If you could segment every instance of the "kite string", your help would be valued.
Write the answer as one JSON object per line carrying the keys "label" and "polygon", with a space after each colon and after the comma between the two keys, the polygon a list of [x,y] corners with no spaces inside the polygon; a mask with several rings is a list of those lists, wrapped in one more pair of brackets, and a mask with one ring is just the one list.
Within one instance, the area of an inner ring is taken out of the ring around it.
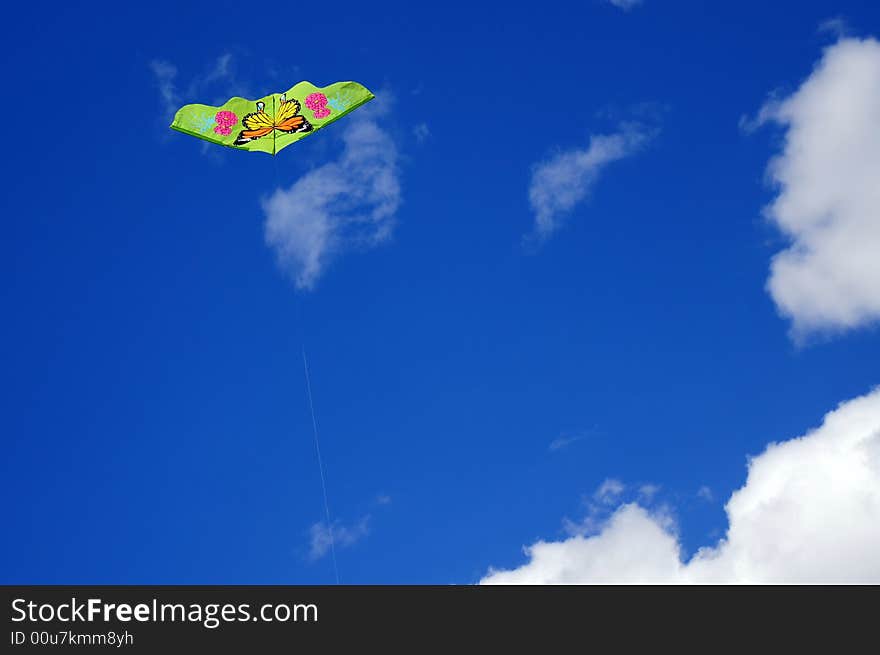
{"label": "kite string", "polygon": [[335,549],[335,542],[333,525],[330,512],[326,485],[325,474],[320,449],[317,424],[313,401],[308,363],[304,345],[302,346],[302,352],[305,376],[312,422],[315,445],[322,489],[325,513],[327,524],[327,533],[329,537],[330,547],[336,584],[340,584]]}
{"label": "kite string", "polygon": [[[335,581],[338,586],[340,581],[335,549],[334,527],[332,522],[327,492],[326,477],[321,454],[316,416],[310,379],[310,375],[304,342],[304,336],[301,336],[301,346],[305,378],[315,446],[322,491],[323,502],[331,553]],[[273,153],[273,169],[276,189],[279,188],[277,161]],[[300,301],[300,319],[305,315]]]}

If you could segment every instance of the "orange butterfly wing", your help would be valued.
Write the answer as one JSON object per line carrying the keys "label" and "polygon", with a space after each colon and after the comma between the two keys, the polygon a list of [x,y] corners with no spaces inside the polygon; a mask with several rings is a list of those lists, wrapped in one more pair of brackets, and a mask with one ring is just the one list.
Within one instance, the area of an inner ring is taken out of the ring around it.
{"label": "orange butterfly wing", "polygon": [[302,131],[307,131],[307,129],[303,129],[307,122],[305,118],[301,115],[297,115],[286,119],[276,124],[275,128],[280,131],[288,133]]}
{"label": "orange butterfly wing", "polygon": [[275,128],[281,132],[288,133],[303,132],[307,132],[313,129],[310,123],[300,113],[300,103],[295,99],[287,99],[283,96],[277,110],[275,120]]}
{"label": "orange butterfly wing", "polygon": [[249,141],[257,139],[270,133],[274,129],[271,127],[265,127],[252,130],[243,130],[241,131],[237,140],[245,141]]}

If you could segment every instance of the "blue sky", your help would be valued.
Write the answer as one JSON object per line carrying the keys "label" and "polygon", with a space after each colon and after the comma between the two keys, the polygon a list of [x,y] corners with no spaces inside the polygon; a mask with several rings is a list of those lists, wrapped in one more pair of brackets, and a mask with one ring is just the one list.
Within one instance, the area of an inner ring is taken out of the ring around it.
{"label": "blue sky", "polygon": [[[51,126],[19,136],[8,116],[3,210],[0,411],[3,445],[3,583],[331,583],[333,564],[312,537],[326,528],[301,357],[308,352],[341,580],[346,583],[471,583],[494,569],[523,565],[523,545],[565,538],[597,501],[594,492],[608,479],[621,481],[620,503],[635,500],[645,484],[659,488],[640,504],[673,520],[685,557],[717,541],[729,527],[723,503],[745,482],[747,457],[817,426],[838,403],[867,393],[879,382],[877,313],[801,323],[766,289],[772,257],[791,243],[764,210],[779,196],[767,163],[784,151],[791,116],[761,110],[770,99],[792,97],[837,38],[880,36],[880,7],[871,2],[723,3],[647,0],[627,10],[599,1],[543,4],[539,11],[501,12],[495,4],[334,3],[309,5],[285,20],[247,15],[241,2],[152,3],[145,9],[60,7],[48,17],[29,6],[4,40],[4,104],[23,123],[51,119]],[[355,189],[371,172],[345,139],[358,124],[377,128],[383,155],[370,161],[398,184],[366,244],[342,240],[310,289],[300,289],[265,237],[269,197],[278,189],[296,206],[300,179],[342,169],[354,197],[376,209],[377,200]],[[375,91],[379,100],[275,157],[218,148],[169,130],[168,102],[207,102],[281,91],[303,78],[319,85],[353,79]],[[557,213],[549,235],[535,239],[536,207],[529,194],[538,171],[568,154],[577,160],[575,183],[583,197]],[[598,135],[624,137],[623,149],[606,162],[588,152]]]}

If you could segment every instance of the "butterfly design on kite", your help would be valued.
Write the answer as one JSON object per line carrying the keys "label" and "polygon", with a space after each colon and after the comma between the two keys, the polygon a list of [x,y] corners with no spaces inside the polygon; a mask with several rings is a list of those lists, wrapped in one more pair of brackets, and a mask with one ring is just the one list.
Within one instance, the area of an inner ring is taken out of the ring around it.
{"label": "butterfly design on kite", "polygon": [[301,107],[299,102],[294,99],[287,100],[286,93],[280,96],[280,102],[274,117],[265,111],[265,103],[261,101],[256,103],[257,111],[244,116],[242,120],[243,129],[235,140],[233,145],[243,145],[249,143],[269,134],[275,130],[289,134],[312,131],[313,127],[300,112]]}

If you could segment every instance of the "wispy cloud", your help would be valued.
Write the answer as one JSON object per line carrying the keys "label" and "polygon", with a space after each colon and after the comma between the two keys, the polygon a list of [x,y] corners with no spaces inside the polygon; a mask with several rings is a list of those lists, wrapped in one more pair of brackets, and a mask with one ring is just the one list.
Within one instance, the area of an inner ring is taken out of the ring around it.
{"label": "wispy cloud", "polygon": [[792,336],[799,341],[812,334],[839,332],[880,321],[880,138],[880,42],[873,39],[844,39],[827,48],[811,76],[789,97],[773,99],[762,108],[753,124],[777,123],[786,129],[783,149],[768,165],[768,176],[779,193],[765,211],[767,217],[790,241],[790,245],[772,258],[767,288],[781,314],[792,321]]}
{"label": "wispy cloud", "polygon": [[413,133],[418,143],[422,143],[429,137],[431,133],[426,123],[423,122],[416,125],[413,129]]}
{"label": "wispy cloud", "polygon": [[628,11],[643,3],[642,0],[608,0],[612,5],[625,11]]}
{"label": "wispy cloud", "polygon": [[552,452],[563,450],[583,438],[579,436],[561,436],[552,440],[547,448]]}
{"label": "wispy cloud", "polygon": [[233,77],[232,60],[232,53],[224,53],[217,58],[213,66],[200,82],[205,85],[210,84],[219,80],[226,80]]}
{"label": "wispy cloud", "polygon": [[397,148],[389,133],[380,127],[380,120],[388,108],[380,104],[373,108],[366,107],[351,115],[342,136],[344,149],[338,158],[307,173],[287,189],[278,188],[262,204],[265,215],[265,237],[268,244],[275,250],[279,264],[289,273],[298,289],[311,290],[329,264],[344,251],[370,249],[391,239],[395,223],[395,215],[401,202],[401,186],[399,174]]}
{"label": "wispy cloud", "polygon": [[823,34],[828,34],[837,39],[843,38],[847,36],[852,32],[849,23],[845,18],[838,16],[822,21],[818,27],[818,31]]}
{"label": "wispy cloud", "polygon": [[609,478],[604,480],[594,493],[593,498],[597,501],[603,504],[609,504],[615,502],[620,495],[625,491],[626,487],[620,480],[613,478]]}
{"label": "wispy cloud", "polygon": [[193,75],[181,84],[178,67],[169,61],[160,59],[152,60],[149,64],[158,88],[163,119],[170,123],[179,107],[186,103],[201,102],[212,104],[221,104],[233,95],[249,96],[249,89],[237,78],[234,56],[230,53],[223,53],[210,63],[207,69],[201,73]]}
{"label": "wispy cloud", "polygon": [[714,495],[710,487],[703,485],[698,489],[697,493],[697,497],[707,502],[713,502],[714,498]]}
{"label": "wispy cloud", "polygon": [[365,515],[353,524],[345,525],[337,521],[330,525],[325,521],[313,524],[310,529],[310,543],[309,560],[317,561],[326,555],[332,548],[343,549],[351,546],[369,534],[370,515]]}
{"label": "wispy cloud", "polygon": [[175,113],[181,104],[176,85],[177,69],[174,65],[169,62],[162,60],[155,60],[149,63],[155,78],[159,92],[163,116],[169,123],[173,118]]}
{"label": "wispy cloud", "polygon": [[640,485],[638,492],[639,498],[643,503],[651,503],[655,497],[660,492],[661,488],[659,485],[649,483]]}
{"label": "wispy cloud", "polygon": [[656,131],[638,123],[624,123],[616,133],[593,135],[586,149],[574,149],[561,152],[533,167],[529,190],[529,200],[535,217],[534,232],[526,238],[530,240],[544,241],[560,228],[564,217],[588,196],[604,168],[610,163],[635,154],[652,138]]}

